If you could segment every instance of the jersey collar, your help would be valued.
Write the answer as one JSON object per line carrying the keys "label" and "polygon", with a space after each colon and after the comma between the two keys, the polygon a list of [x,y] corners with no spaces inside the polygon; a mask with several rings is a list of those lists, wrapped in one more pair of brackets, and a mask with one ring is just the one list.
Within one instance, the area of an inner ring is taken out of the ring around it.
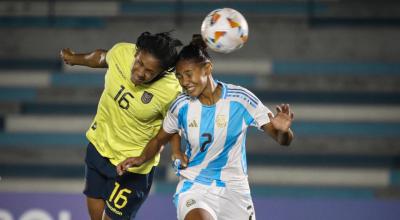
{"label": "jersey collar", "polygon": [[221,93],[221,97],[219,98],[223,99],[226,99],[227,91],[226,84],[218,80],[215,80],[216,83],[221,85],[222,90]]}

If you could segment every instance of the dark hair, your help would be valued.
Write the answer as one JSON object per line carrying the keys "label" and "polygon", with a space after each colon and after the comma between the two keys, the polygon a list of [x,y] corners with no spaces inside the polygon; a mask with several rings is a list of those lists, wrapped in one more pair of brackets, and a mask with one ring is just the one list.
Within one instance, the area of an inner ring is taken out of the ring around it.
{"label": "dark hair", "polygon": [[178,60],[176,61],[183,60],[192,60],[199,63],[206,62],[210,61],[211,59],[207,51],[207,46],[203,39],[202,40],[202,36],[198,34],[194,34],[192,37],[192,40],[189,45],[185,46],[180,52],[178,56]]}
{"label": "dark hair", "polygon": [[178,54],[177,47],[182,46],[181,41],[170,36],[170,32],[165,32],[154,34],[149,33],[151,32],[144,32],[137,38],[136,45],[139,50],[143,50],[153,55],[160,61],[160,65],[164,72],[165,71],[173,70],[175,66],[177,60]]}

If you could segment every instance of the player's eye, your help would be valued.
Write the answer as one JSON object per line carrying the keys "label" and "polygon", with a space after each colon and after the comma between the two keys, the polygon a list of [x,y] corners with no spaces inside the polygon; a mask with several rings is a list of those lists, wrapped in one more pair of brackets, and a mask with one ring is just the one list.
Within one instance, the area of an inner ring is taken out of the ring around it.
{"label": "player's eye", "polygon": [[157,73],[152,71],[149,71],[147,68],[145,71],[145,75],[148,77],[152,77],[157,75]]}
{"label": "player's eye", "polygon": [[138,65],[143,66],[143,62],[142,64],[141,60],[138,59],[136,60]]}

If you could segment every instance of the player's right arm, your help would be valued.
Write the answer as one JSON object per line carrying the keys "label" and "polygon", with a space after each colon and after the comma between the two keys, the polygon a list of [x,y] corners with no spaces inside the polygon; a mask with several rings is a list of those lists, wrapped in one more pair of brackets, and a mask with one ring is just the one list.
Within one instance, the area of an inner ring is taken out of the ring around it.
{"label": "player's right arm", "polygon": [[136,167],[140,166],[146,162],[151,159],[160,151],[161,147],[165,144],[173,137],[174,133],[171,134],[166,132],[161,128],[156,136],[150,140],[139,157],[130,157],[126,159],[122,162],[117,165],[117,172],[120,176],[121,175],[131,167]]}
{"label": "player's right arm", "polygon": [[[132,157],[128,158],[119,164],[117,166],[117,174],[121,175],[131,167],[136,166],[140,166],[144,163],[151,159],[160,151],[161,147],[169,141],[171,141],[172,149],[174,153],[180,152],[180,138],[178,134],[179,130],[177,114],[178,110],[175,111],[169,110],[164,118],[163,125],[160,129],[157,135],[150,140],[145,147],[140,156],[136,157]],[[180,101],[184,101],[187,99],[183,99]],[[172,105],[178,104],[174,102]],[[179,98],[176,99],[179,100]]]}
{"label": "player's right arm", "polygon": [[107,68],[108,66],[106,59],[107,50],[101,49],[97,49],[92,52],[88,53],[79,53],[81,54],[76,53],[69,48],[65,48],[60,51],[60,56],[63,61],[67,64],[72,66],[73,65],[79,65],[86,66],[94,68]]}

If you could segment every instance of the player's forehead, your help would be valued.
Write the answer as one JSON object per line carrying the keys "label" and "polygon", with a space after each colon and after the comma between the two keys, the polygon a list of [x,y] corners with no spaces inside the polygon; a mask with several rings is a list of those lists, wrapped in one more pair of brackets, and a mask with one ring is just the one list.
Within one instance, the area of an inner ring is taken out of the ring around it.
{"label": "player's forehead", "polygon": [[193,59],[182,59],[178,61],[176,65],[176,71],[179,72],[183,72],[195,69],[203,65],[199,62],[195,62],[197,61]]}
{"label": "player's forehead", "polygon": [[178,62],[175,69],[176,73],[183,74],[187,72],[191,72],[195,70],[199,65],[197,63],[190,60],[180,60],[182,61],[178,61]]}

